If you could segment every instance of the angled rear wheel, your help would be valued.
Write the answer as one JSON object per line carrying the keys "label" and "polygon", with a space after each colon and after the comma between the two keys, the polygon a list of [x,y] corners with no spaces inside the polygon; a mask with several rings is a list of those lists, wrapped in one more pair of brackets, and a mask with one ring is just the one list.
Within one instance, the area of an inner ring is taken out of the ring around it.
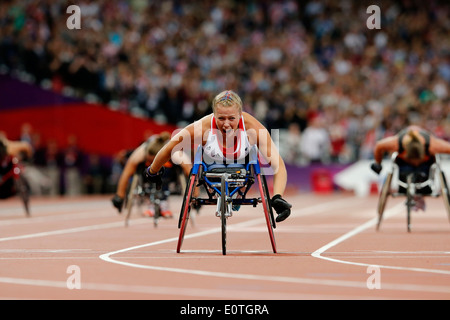
{"label": "angled rear wheel", "polygon": [[184,197],[179,219],[178,228],[180,229],[177,247],[177,253],[179,253],[183,242],[187,225],[187,221],[189,220],[190,211],[191,207],[191,201],[193,197],[193,194],[197,179],[197,174],[191,174],[189,178],[188,184],[186,186],[185,196]]}
{"label": "angled rear wheel", "polygon": [[261,197],[261,200],[263,205],[264,213],[268,230],[269,235],[272,247],[274,253],[277,253],[276,246],[275,238],[273,230],[275,223],[272,210],[270,203],[270,196],[268,190],[267,184],[264,176],[261,177],[261,174],[257,174],[257,181]]}
{"label": "angled rear wheel", "polygon": [[378,220],[376,229],[378,232],[383,216],[388,197],[390,195],[390,191],[393,174],[391,171],[387,176],[383,184],[380,194],[378,202],[378,209],[377,207],[378,215]]}
{"label": "angled rear wheel", "polygon": [[439,181],[441,189],[441,194],[443,198],[444,203],[448,216],[450,222],[450,191],[447,183],[446,178],[443,172],[439,170]]}

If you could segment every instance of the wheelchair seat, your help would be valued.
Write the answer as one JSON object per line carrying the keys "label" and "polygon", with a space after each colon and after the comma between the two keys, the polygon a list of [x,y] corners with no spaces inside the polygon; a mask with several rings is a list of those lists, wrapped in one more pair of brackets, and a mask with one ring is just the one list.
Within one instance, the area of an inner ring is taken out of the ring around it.
{"label": "wheelchair seat", "polygon": [[235,173],[239,173],[244,169],[245,171],[246,165],[244,164],[233,163],[229,164],[221,164],[215,163],[210,165],[206,165],[206,172],[215,173],[228,173],[232,174]]}
{"label": "wheelchair seat", "polygon": [[[431,158],[426,162],[416,167],[412,166],[404,161],[400,158],[396,157],[394,162],[398,167],[398,178],[403,184],[407,183],[407,177],[411,174],[413,175],[412,182],[416,184],[416,193],[423,195],[432,195],[433,191],[431,186],[434,182],[434,166],[436,162],[434,157]],[[398,194],[406,194],[406,190],[403,185],[399,185]]]}

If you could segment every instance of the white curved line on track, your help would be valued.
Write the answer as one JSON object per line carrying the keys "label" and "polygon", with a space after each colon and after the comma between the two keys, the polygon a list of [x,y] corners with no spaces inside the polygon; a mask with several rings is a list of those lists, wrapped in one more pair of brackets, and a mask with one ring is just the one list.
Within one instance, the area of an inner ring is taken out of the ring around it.
{"label": "white curved line on track", "polygon": [[[377,217],[372,219],[352,230],[322,247],[313,252],[311,256],[333,262],[358,266],[368,267],[370,266],[388,269],[411,271],[431,273],[444,274],[450,275],[450,271],[444,270],[422,268],[393,266],[370,264],[349,261],[333,258],[322,256],[323,253],[329,249],[343,242],[369,228],[374,226],[377,222]],[[402,202],[391,208],[385,211],[383,215],[385,219],[389,217],[404,211],[404,203]]]}
{"label": "white curved line on track", "polygon": [[[108,262],[135,268],[154,270],[195,275],[248,280],[269,281],[291,283],[317,285],[363,288],[367,289],[367,283],[359,281],[350,281],[323,279],[319,279],[279,276],[232,273],[210,271],[146,265],[122,261],[112,258],[113,255],[165,243],[178,241],[178,237],[167,239],[127,248],[100,255],[99,258]],[[361,226],[356,228],[343,236],[315,251],[312,255],[316,257],[337,262],[363,266],[374,266],[367,264],[361,264],[323,257],[319,255],[338,243],[343,241],[357,234],[375,224],[376,219],[372,219]],[[410,291],[422,291],[446,293],[450,293],[450,287],[406,284],[395,284],[383,283],[383,289]],[[324,203],[292,212],[298,215],[306,215],[315,213],[319,210],[337,206],[336,205],[343,200],[340,200]],[[198,237],[220,232],[220,227],[184,236],[184,239]],[[229,226],[231,228],[247,227],[251,225],[255,225],[263,222],[263,218],[260,218]],[[448,274],[440,270],[413,268],[390,267],[395,269]],[[387,211],[385,217],[398,212],[392,210],[388,213]],[[389,268],[389,266],[379,266],[382,267]]]}

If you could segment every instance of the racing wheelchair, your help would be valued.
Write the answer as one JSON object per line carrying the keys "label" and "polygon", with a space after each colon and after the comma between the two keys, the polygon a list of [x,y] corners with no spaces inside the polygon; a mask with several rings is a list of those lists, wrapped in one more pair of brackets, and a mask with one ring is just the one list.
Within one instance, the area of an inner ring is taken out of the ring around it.
{"label": "racing wheelchair", "polygon": [[[407,231],[411,232],[411,212],[416,204],[415,199],[415,195],[437,197],[442,196],[447,213],[450,221],[450,195],[445,175],[441,168],[441,161],[440,154],[436,155],[430,166],[428,175],[422,171],[414,170],[401,174],[399,162],[398,153],[394,152],[391,157],[392,166],[389,170],[381,188],[378,203],[378,219],[376,229],[379,230],[388,197],[406,196],[407,227]],[[397,188],[395,188],[393,180],[394,176],[398,177],[397,182]]]}
{"label": "racing wheelchair", "polygon": [[[184,196],[179,217],[178,228],[180,229],[177,246],[177,253],[180,253],[185,234],[188,221],[190,217],[191,209],[205,205],[216,205],[216,216],[220,218],[221,226],[221,234],[222,254],[226,256],[227,223],[227,219],[231,217],[233,208],[237,208],[242,205],[252,205],[256,207],[258,203],[262,203],[270,240],[273,252],[276,253],[276,244],[273,230],[276,226],[272,208],[270,202],[270,197],[266,179],[262,172],[258,156],[258,150],[255,145],[250,150],[248,163],[244,164],[233,163],[228,165],[215,163],[208,165],[204,162],[202,155],[202,147],[200,144],[197,149]],[[247,198],[247,194],[254,182],[258,185],[260,196],[259,198]],[[195,197],[195,188],[202,186],[206,193],[207,197]]]}
{"label": "racing wheelchair", "polygon": [[153,215],[154,226],[157,227],[160,218],[164,216],[161,215],[161,203],[171,195],[181,194],[185,184],[186,184],[184,175],[181,171],[181,168],[174,165],[164,178],[164,184],[167,185],[167,189],[161,188],[160,190],[156,189],[156,186],[146,181],[139,172],[143,172],[145,169],[139,167],[135,174],[132,175],[131,182],[127,190],[127,195],[125,198],[124,206],[126,209],[125,226],[129,226],[129,220],[134,206],[141,207],[145,205],[153,204],[155,208],[154,217]]}
{"label": "racing wheelchair", "polygon": [[0,199],[5,199],[9,197],[17,194],[22,201],[24,206],[25,212],[27,217],[31,216],[29,203],[31,191],[30,187],[26,179],[23,174],[24,168],[17,157],[11,157],[4,162],[5,166],[0,168]]}
{"label": "racing wheelchair", "polygon": [[161,201],[167,198],[170,192],[166,190],[164,191],[161,189],[157,190],[155,186],[151,186],[150,183],[144,182],[142,175],[135,173],[132,178],[130,187],[126,197],[125,206],[127,213],[125,219],[125,226],[129,226],[129,221],[132,212],[135,205],[139,208],[143,205],[148,205],[149,203],[153,203],[155,207],[155,212],[153,218],[154,226],[157,227],[159,220],[162,216],[161,215]]}

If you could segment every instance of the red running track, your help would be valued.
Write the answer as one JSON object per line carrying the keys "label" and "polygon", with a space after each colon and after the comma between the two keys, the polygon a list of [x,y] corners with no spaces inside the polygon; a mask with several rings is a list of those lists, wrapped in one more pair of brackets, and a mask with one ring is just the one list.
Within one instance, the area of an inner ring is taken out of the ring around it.
{"label": "red running track", "polygon": [[[380,231],[375,230],[377,196],[358,198],[346,193],[327,195],[302,194],[286,197],[293,205],[292,215],[275,229],[278,254],[272,252],[262,207],[244,206],[228,220],[227,255],[223,256],[221,250],[220,219],[214,216],[214,206],[204,206],[193,224],[188,225],[181,253],[176,254],[178,217],[162,220],[156,229],[151,219],[134,212],[127,228],[124,224],[124,214],[118,215],[110,203],[110,197],[53,198],[31,198],[31,218],[26,218],[20,202],[17,198],[0,201],[0,299],[53,299],[76,300],[80,299],[247,300],[403,299],[439,299],[446,300],[450,298],[450,224],[441,198],[427,200],[427,211],[412,214],[412,233],[406,231],[406,211],[401,198],[389,199]],[[177,214],[181,204],[181,196],[172,198],[171,206]]]}

